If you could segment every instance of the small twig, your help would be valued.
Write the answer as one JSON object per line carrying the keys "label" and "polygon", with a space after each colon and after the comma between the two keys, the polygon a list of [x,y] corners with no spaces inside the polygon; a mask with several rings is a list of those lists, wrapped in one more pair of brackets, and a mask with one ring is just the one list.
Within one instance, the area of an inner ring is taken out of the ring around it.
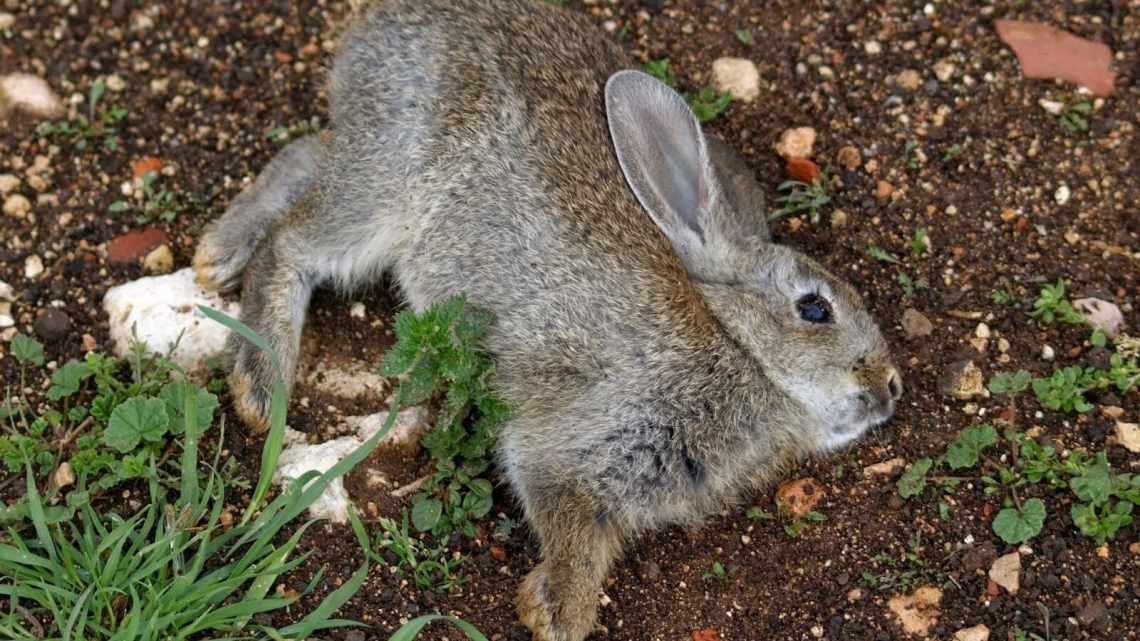
{"label": "small twig", "polygon": [[94,423],[94,417],[89,416],[65,434],[60,440],[57,447],[57,451],[60,455],[81,432],[85,430]]}
{"label": "small twig", "polygon": [[20,613],[36,630],[36,638],[42,639],[46,637],[46,632],[43,626],[37,618],[33,615],[31,611],[20,605],[16,605],[16,608]]}
{"label": "small twig", "polygon": [[420,478],[391,492],[390,495],[396,498],[401,498],[416,491],[426,482],[431,478],[431,475],[427,475]]}

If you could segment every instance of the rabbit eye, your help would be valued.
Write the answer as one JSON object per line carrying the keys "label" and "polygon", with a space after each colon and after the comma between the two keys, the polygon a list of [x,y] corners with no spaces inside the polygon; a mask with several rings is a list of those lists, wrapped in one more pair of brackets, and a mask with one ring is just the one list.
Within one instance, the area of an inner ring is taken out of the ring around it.
{"label": "rabbit eye", "polygon": [[811,294],[803,297],[797,301],[796,306],[801,318],[806,321],[814,323],[827,323],[832,321],[832,313],[829,303],[823,298],[816,294]]}

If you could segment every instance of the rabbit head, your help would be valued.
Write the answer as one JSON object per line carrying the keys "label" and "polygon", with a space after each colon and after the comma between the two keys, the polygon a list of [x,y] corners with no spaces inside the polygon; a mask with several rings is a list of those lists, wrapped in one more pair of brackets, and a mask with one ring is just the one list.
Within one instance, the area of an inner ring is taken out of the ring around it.
{"label": "rabbit head", "polygon": [[870,427],[889,419],[902,392],[901,380],[890,359],[887,345],[856,291],[810,258],[768,240],[764,211],[752,210],[758,199],[740,191],[756,189],[750,176],[728,175],[716,156],[725,153],[705,137],[693,113],[678,94],[649,75],[635,71],[621,71],[609,78],[605,92],[607,115],[618,161],[635,196],[675,249],[723,327],[758,362],[774,386],[801,406],[809,419],[795,429],[797,438],[815,451],[829,451],[849,443]]}

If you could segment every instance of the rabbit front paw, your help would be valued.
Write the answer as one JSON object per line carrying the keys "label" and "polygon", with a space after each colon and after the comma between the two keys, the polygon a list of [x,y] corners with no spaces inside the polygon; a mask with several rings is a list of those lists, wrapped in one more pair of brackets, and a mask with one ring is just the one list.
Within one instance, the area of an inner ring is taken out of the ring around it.
{"label": "rabbit front paw", "polygon": [[547,580],[545,572],[541,566],[529,573],[520,587],[516,602],[519,619],[533,634],[533,641],[564,641],[565,637],[560,635],[556,636],[550,607],[547,602],[546,593],[546,584]]}
{"label": "rabbit front paw", "polygon": [[234,369],[230,376],[230,386],[234,399],[235,411],[244,423],[254,430],[263,431],[269,427],[271,400],[271,388],[256,375],[256,370],[248,365],[251,348],[243,345],[239,352]]}
{"label": "rabbit front paw", "polygon": [[209,290],[223,292],[235,289],[241,282],[242,275],[252,255],[252,248],[241,244],[225,240],[217,230],[210,230],[201,239],[193,260],[195,279],[200,286]]}

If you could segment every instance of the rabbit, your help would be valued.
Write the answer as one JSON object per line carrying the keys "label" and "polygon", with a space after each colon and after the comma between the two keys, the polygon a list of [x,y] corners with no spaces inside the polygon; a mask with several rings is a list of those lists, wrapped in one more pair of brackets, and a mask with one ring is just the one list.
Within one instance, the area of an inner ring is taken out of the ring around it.
{"label": "rabbit", "polygon": [[[770,480],[799,459],[840,449],[891,416],[904,388],[882,335],[854,289],[806,256],[770,240],[763,192],[746,163],[729,145],[705,134],[686,102],[671,88],[639,70],[622,48],[583,17],[539,0],[387,0],[367,7],[355,18],[331,70],[329,139],[307,138],[291,144],[203,235],[194,262],[199,281],[218,290],[242,285],[242,318],[277,350],[286,377],[291,377],[312,288],[328,284],[350,292],[390,272],[409,307],[418,311],[458,294],[495,315],[485,347],[497,362],[494,384],[513,411],[497,438],[497,461],[541,546],[541,562],[524,578],[516,602],[518,616],[539,641],[581,641],[596,628],[598,591],[622,549],[642,533],[670,525],[694,526]],[[231,385],[238,413],[252,428],[264,428],[276,369],[253,344],[234,338]]]}

